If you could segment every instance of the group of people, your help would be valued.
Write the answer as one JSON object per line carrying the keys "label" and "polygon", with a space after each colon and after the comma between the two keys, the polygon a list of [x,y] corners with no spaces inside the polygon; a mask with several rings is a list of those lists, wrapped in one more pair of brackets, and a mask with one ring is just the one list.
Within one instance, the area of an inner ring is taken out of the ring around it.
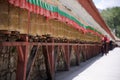
{"label": "group of people", "polygon": [[102,48],[101,51],[103,56],[104,54],[107,55],[108,51],[113,49],[113,41],[108,39],[106,35],[102,38]]}

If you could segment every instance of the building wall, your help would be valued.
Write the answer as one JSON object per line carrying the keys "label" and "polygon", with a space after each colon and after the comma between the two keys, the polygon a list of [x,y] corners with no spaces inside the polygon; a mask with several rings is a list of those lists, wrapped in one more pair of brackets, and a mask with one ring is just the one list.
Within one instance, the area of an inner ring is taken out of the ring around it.
{"label": "building wall", "polygon": [[27,11],[29,10],[18,8],[20,7],[15,7],[15,6],[8,3],[7,0],[1,0],[0,7],[1,5],[0,10],[1,13],[0,14],[1,15],[0,18],[0,30],[7,30],[14,31],[18,31],[22,34],[29,34],[34,36],[39,35],[44,35],[48,34],[52,36],[52,37],[59,38],[59,37],[61,38],[65,38],[75,40],[88,41],[95,42],[100,40],[97,36],[90,33],[85,34],[81,31],[76,30],[73,26],[55,19],[49,19],[42,15],[39,15],[32,12]]}
{"label": "building wall", "polygon": [[[84,8],[78,1],[79,0],[58,0],[64,5],[65,5],[72,10],[72,11],[77,17],[75,18],[77,18],[83,23],[92,27],[101,32],[102,34],[110,36],[109,35],[105,30],[104,30],[100,24],[96,22],[96,21]],[[74,4],[76,5],[73,5]],[[71,7],[71,5],[72,5],[72,6]],[[89,6],[88,5],[88,7],[89,7]],[[96,17],[97,17],[97,16],[96,15]],[[79,17],[80,18],[78,18],[78,17]]]}

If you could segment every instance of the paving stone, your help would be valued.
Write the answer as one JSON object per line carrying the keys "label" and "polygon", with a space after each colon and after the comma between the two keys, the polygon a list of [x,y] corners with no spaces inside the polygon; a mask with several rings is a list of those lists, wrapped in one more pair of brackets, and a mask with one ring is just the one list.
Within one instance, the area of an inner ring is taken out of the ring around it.
{"label": "paving stone", "polygon": [[87,61],[80,64],[80,66],[73,67],[69,70],[71,71],[69,71],[58,73],[56,74],[55,79],[56,80],[120,80],[120,59],[119,61],[120,57],[120,48],[115,48],[106,55],[102,56],[103,55],[99,55]]}

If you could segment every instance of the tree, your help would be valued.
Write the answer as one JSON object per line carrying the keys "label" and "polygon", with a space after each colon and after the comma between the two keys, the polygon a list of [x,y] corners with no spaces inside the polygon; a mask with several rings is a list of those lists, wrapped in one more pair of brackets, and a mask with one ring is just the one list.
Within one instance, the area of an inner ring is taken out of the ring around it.
{"label": "tree", "polygon": [[101,14],[103,18],[107,24],[111,29],[114,33],[115,31],[115,35],[120,38],[120,7],[116,7],[112,8],[108,8],[102,11]]}

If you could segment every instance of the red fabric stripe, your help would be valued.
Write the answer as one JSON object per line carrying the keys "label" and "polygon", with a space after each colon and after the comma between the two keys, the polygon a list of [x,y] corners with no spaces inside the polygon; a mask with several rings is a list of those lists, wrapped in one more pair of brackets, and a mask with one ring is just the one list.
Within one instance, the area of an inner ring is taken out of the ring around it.
{"label": "red fabric stripe", "polygon": [[10,0],[8,1],[12,4],[14,4],[14,1],[16,0]]}
{"label": "red fabric stripe", "polygon": [[20,8],[24,8],[28,9],[28,10],[38,14],[46,16],[48,18],[55,18],[63,22],[66,22],[71,25],[79,31],[83,31],[83,33],[89,32],[98,36],[103,36],[99,34],[98,33],[91,30],[87,30],[80,26],[75,22],[74,21],[69,19],[66,17],[62,16],[56,12],[52,12],[43,8],[40,7],[33,4],[28,3],[26,0],[9,0],[10,3],[16,5],[14,6],[19,6]]}
{"label": "red fabric stripe", "polygon": [[20,0],[15,0],[14,3],[15,6],[20,6]]}
{"label": "red fabric stripe", "polygon": [[36,8],[36,13],[39,14],[40,14],[40,8],[37,6],[36,5],[37,10]]}

